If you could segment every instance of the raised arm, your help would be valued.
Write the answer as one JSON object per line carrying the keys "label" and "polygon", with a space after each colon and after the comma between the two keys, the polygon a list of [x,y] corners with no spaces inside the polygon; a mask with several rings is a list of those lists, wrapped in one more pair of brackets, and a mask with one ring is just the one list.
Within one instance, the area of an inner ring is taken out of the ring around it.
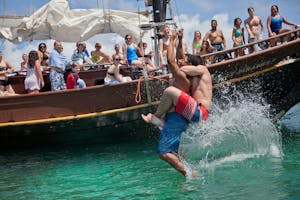
{"label": "raised arm", "polygon": [[170,70],[173,75],[178,86],[179,87],[185,91],[189,91],[190,82],[185,73],[179,69],[179,67],[175,59],[175,54],[174,50],[175,46],[176,31],[172,31],[172,35],[170,39],[170,43],[169,44],[167,50],[168,65]]}
{"label": "raised arm", "polygon": [[163,54],[163,39],[160,39],[159,41],[159,45],[158,50],[159,48],[159,53],[160,65],[163,66],[161,65],[166,65],[166,63],[164,63]]}
{"label": "raised arm", "polygon": [[122,45],[123,59],[125,64],[128,64],[127,57],[127,46],[125,43]]}

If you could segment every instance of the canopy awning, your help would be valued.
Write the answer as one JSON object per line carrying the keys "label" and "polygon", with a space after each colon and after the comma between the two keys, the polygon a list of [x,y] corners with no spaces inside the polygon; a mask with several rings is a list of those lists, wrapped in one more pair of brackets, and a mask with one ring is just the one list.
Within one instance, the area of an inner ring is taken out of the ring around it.
{"label": "canopy awning", "polygon": [[119,11],[108,9],[107,10],[101,9],[78,9],[70,10],[68,2],[65,0],[52,0],[28,17],[24,17],[17,25],[9,27],[11,19],[9,17],[0,19],[0,38],[4,38],[12,42],[17,43],[25,41],[51,39],[60,40],[66,42],[84,41],[97,34],[106,33],[115,33],[123,37],[127,34],[131,34],[136,41],[140,40],[141,30],[138,25],[149,22],[145,16],[130,12]]}

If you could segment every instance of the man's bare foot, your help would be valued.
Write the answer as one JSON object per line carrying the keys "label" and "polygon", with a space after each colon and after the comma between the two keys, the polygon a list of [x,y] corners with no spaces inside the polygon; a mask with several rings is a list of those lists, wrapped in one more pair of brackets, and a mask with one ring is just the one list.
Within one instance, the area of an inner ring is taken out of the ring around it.
{"label": "man's bare foot", "polygon": [[193,178],[197,178],[198,177],[198,173],[196,171],[192,170],[192,176]]}
{"label": "man's bare foot", "polygon": [[162,127],[163,127],[164,123],[164,121],[154,115],[150,113],[149,113],[146,115],[142,114],[141,116],[145,122],[150,123],[157,126]]}

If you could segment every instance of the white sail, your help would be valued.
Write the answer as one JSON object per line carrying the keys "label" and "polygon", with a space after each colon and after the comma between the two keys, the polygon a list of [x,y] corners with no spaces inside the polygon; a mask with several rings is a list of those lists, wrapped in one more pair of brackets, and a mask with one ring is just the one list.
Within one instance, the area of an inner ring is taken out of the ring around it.
{"label": "white sail", "polygon": [[17,43],[25,41],[51,39],[60,40],[66,42],[84,41],[97,34],[102,33],[115,33],[123,37],[127,34],[131,34],[136,41],[139,41],[141,31],[138,25],[141,23],[147,23],[148,19],[144,16],[135,13],[112,10],[88,9],[78,9],[70,10],[68,2],[65,0],[52,0],[28,17],[24,17],[18,24],[19,25],[9,26],[12,19],[7,18],[0,21],[0,38],[4,38],[14,43]]}

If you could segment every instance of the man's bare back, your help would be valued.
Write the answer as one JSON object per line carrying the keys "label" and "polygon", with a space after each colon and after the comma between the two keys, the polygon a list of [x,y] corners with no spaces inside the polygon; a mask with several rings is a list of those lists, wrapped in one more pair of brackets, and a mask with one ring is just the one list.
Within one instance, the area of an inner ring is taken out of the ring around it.
{"label": "man's bare back", "polygon": [[188,75],[192,76],[190,80],[191,80],[191,90],[190,95],[199,103],[200,103],[209,111],[211,107],[212,91],[212,81],[210,73],[206,67],[202,65],[198,65],[197,67],[190,65],[188,66],[183,66],[180,70],[187,74]]}

